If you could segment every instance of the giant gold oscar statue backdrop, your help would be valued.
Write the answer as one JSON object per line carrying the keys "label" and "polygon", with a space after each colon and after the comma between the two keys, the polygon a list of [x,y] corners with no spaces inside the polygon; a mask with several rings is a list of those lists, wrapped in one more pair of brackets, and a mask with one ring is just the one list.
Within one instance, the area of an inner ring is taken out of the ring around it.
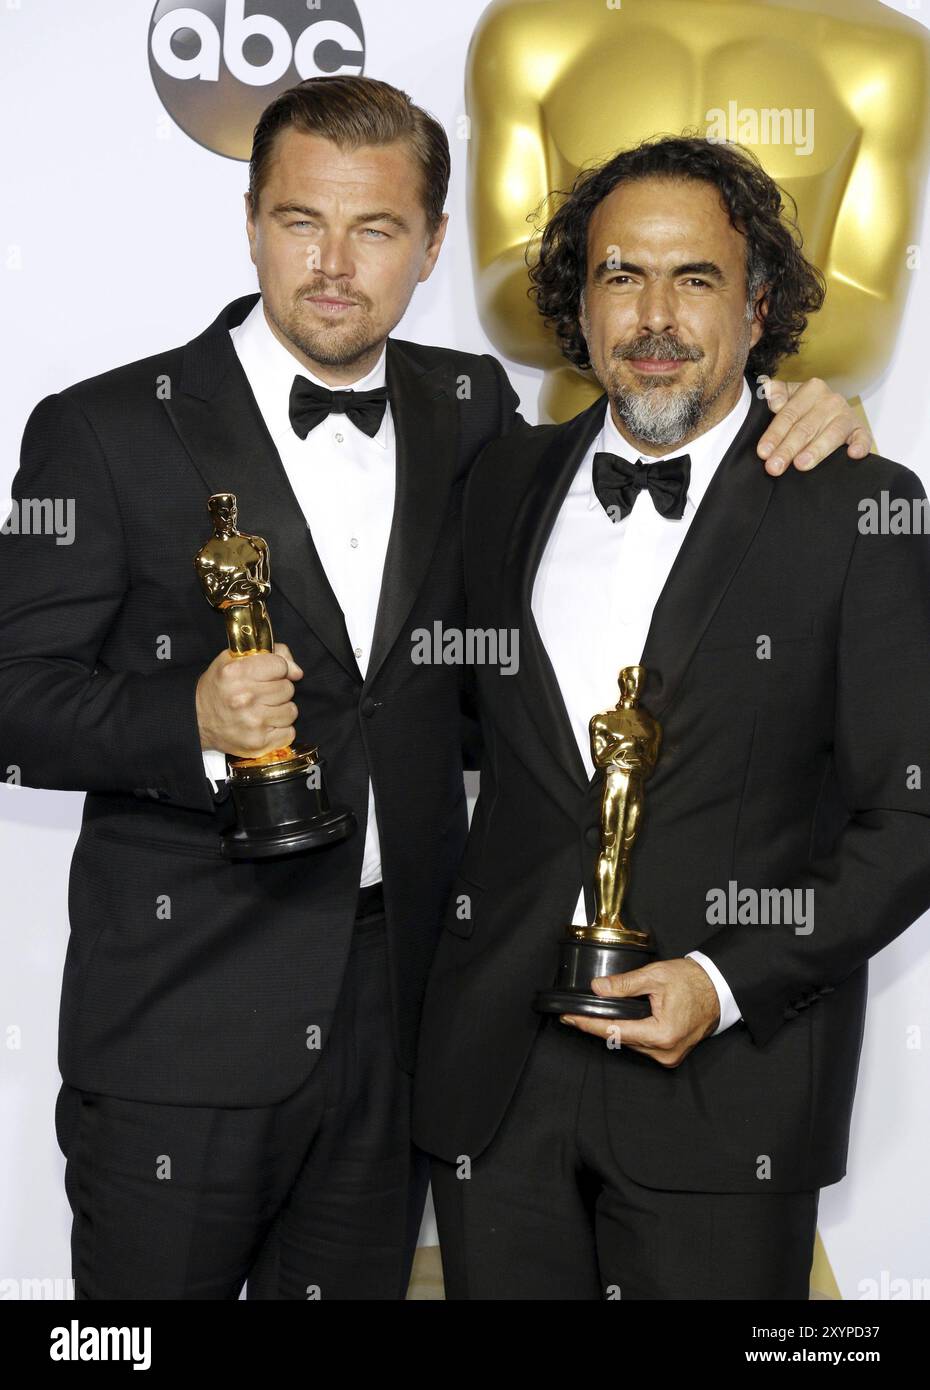
{"label": "giant gold oscar statue backdrop", "polygon": [[[787,376],[823,376],[855,402],[887,368],[900,324],[910,273],[916,262],[916,238],[930,148],[930,35],[918,24],[872,0],[492,0],[476,28],[467,60],[466,95],[471,127],[469,175],[470,228],[480,316],[486,333],[504,356],[545,371],[539,419],[567,420],[602,393],[594,379],[565,364],[527,296],[527,252],[532,256],[533,210],[544,220],[548,195],[569,188],[579,170],[651,135],[693,132],[747,146],[795,202],[806,254],[825,274],[828,296]],[[810,1285],[815,1296],[840,1297],[819,1236]]]}
{"label": "giant gold oscar statue backdrop", "polygon": [[546,370],[539,415],[560,421],[573,417],[601,392],[596,382],[564,363],[527,297],[526,251],[533,226],[526,218],[554,191],[569,188],[578,170],[654,134],[680,134],[686,129],[746,145],[796,202],[806,253],[827,277],[827,303],[811,324],[803,351],[790,365],[790,377],[822,376],[852,399],[873,385],[889,363],[906,296],[930,147],[930,36],[919,24],[871,0],[492,0],[476,28],[468,58],[465,99],[471,120],[469,200],[475,278],[482,326],[507,358]]}

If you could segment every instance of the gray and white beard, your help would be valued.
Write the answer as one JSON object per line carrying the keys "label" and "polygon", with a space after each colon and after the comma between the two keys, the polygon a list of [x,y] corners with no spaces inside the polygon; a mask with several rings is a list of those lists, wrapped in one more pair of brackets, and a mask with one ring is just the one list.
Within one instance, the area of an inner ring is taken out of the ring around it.
{"label": "gray and white beard", "polygon": [[615,416],[625,425],[635,440],[655,446],[672,445],[696,430],[711,403],[704,398],[702,385],[696,385],[688,389],[671,388],[661,381],[643,390],[635,391],[624,387],[612,388],[610,398]]}
{"label": "gray and white beard", "polygon": [[[641,390],[635,390],[609,380],[605,385],[616,418],[624,424],[636,441],[659,447],[674,445],[695,432],[720,397],[743,371],[749,353],[754,300],[751,295],[747,303],[738,358],[716,390],[707,393],[706,371],[692,387],[682,388],[665,379],[657,378],[647,382]],[[704,354],[698,349],[686,349],[665,336],[647,337],[621,353],[628,358],[638,353],[668,360],[678,356],[698,361]]]}

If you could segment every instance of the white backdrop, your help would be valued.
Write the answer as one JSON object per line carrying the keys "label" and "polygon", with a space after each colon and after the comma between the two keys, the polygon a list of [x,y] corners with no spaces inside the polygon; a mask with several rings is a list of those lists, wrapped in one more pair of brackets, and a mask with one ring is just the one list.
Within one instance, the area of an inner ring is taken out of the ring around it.
{"label": "white backdrop", "polygon": [[[166,115],[149,73],[147,41],[154,0],[0,0],[0,127],[4,156],[0,194],[0,517],[5,517],[24,423],[38,399],[79,379],[187,340],[207,325],[225,302],[256,288],[244,232],[245,164],[213,154],[183,133]],[[53,1124],[58,997],[67,937],[67,887],[70,858],[80,823],[81,795],[3,786],[0,771],[0,1299],[27,1295],[23,1280],[58,1281],[59,1292],[68,1286],[70,1216]],[[872,963],[870,1000],[847,1179],[822,1193],[820,1228],[844,1298],[930,1296],[930,1205],[925,1158],[930,1146],[930,958],[926,918]],[[437,272],[419,291],[397,335],[479,351],[495,350],[482,332],[475,309],[465,214],[465,141],[457,137],[467,43],[486,0],[356,0],[366,34],[366,72],[399,84],[443,122],[453,143],[451,225]],[[882,452],[916,470],[930,489],[930,393],[927,388],[928,275],[915,269],[901,337],[890,369],[865,404]],[[527,419],[535,419],[539,374],[507,363]],[[930,1],[897,0],[894,7],[930,28]],[[930,264],[926,210],[921,241],[924,264]]]}

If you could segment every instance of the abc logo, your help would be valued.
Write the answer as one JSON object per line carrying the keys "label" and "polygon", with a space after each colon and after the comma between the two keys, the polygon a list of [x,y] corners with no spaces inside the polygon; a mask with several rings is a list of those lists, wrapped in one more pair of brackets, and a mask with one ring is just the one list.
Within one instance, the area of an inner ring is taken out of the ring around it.
{"label": "abc logo", "polygon": [[363,28],[355,0],[249,0],[231,0],[202,0],[189,6],[173,0],[160,0],[153,11],[149,35],[149,64],[156,91],[175,123],[197,142],[218,154],[247,161],[250,155],[253,130],[263,109],[278,93],[304,79],[324,74],[363,72],[365,53]]}

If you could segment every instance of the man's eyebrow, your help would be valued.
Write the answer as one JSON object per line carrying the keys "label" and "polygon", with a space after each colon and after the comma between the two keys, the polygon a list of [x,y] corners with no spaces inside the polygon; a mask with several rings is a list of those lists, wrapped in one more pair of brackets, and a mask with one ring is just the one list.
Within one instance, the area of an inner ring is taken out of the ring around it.
{"label": "man's eyebrow", "polygon": [[[705,260],[685,263],[673,267],[669,273],[672,279],[685,275],[701,275],[712,279],[721,284],[726,283],[726,277],[720,267],[714,262]],[[623,273],[647,277],[648,273],[643,267],[621,260],[618,265],[615,259],[610,262],[606,260],[598,264],[593,274],[594,284],[600,283],[611,274]]]}
{"label": "man's eyebrow", "polygon": [[385,221],[401,230],[409,230],[408,223],[398,214],[386,209],[361,214],[352,220],[355,225],[379,221]]}
{"label": "man's eyebrow", "polygon": [[[396,213],[386,209],[382,209],[360,214],[352,219],[353,225],[361,225],[376,222],[387,222],[403,232],[409,230],[408,223]],[[294,214],[325,220],[323,213],[318,209],[293,201],[275,204],[271,211],[273,216],[283,216]]]}
{"label": "man's eyebrow", "polygon": [[291,213],[299,213],[306,216],[321,217],[322,215],[318,209],[312,208],[292,201],[275,204],[271,209],[271,214],[275,216],[280,215],[285,215]]}

